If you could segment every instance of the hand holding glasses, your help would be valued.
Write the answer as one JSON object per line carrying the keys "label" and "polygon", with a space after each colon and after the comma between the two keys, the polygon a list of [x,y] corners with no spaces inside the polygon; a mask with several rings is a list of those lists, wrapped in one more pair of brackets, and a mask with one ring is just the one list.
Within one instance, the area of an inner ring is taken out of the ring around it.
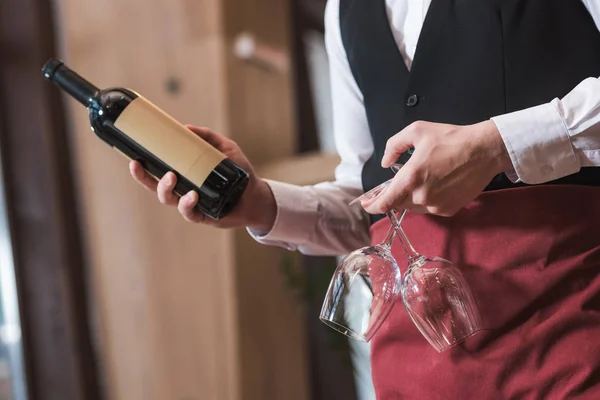
{"label": "hand holding glasses", "polygon": [[[482,322],[476,302],[463,276],[457,267],[449,261],[439,257],[427,257],[416,252],[404,232],[400,224],[407,210],[399,216],[395,210],[386,214],[392,225],[384,242],[377,245],[361,248],[347,255],[339,265],[334,274],[327,292],[320,316],[321,321],[336,330],[354,339],[369,342],[391,310],[399,295],[401,295],[404,306],[412,321],[430,344],[439,352],[446,350],[482,329]],[[399,238],[408,260],[407,269],[403,275],[391,252],[391,245],[395,234]],[[376,197],[390,184],[390,180],[367,192],[350,203],[352,205],[362,200]],[[402,165],[395,165],[392,169],[396,172]]]}

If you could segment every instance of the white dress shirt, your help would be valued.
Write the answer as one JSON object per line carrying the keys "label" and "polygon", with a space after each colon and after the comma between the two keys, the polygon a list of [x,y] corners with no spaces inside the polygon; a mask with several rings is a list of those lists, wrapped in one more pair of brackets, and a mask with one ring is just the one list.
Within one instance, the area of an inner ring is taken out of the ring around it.
{"label": "white dress shirt", "polygon": [[[268,180],[277,202],[277,216],[271,232],[248,231],[260,243],[280,246],[311,255],[343,255],[369,243],[369,218],[360,206],[349,207],[348,203],[362,193],[361,173],[364,164],[372,155],[374,148],[367,121],[362,95],[350,69],[341,38],[339,19],[339,0],[328,0],[325,17],[325,39],[330,68],[334,138],[341,162],[336,170],[334,182],[327,182],[306,188]],[[583,166],[600,166],[600,77],[591,77],[584,80],[562,99],[557,98],[549,103],[492,118],[500,132],[510,156],[514,169],[508,177],[531,184],[542,183],[575,173]],[[420,32],[431,0],[386,0],[387,12],[394,38],[409,69],[415,53]],[[600,0],[579,0],[585,4],[600,32]]]}

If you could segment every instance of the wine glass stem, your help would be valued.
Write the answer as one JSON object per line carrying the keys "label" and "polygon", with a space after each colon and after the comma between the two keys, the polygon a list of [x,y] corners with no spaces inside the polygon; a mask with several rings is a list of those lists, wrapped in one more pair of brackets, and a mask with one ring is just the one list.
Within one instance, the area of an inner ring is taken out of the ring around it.
{"label": "wine glass stem", "polygon": [[386,247],[391,248],[393,242],[395,230],[393,226],[390,226],[390,227],[386,235],[386,237],[384,241]]}
{"label": "wine glass stem", "polygon": [[403,211],[400,218],[395,210],[391,210],[387,215],[391,222],[391,224],[395,230],[397,237],[398,237],[407,256],[409,265],[413,263],[417,259],[421,257],[421,255],[417,253],[410,242],[401,226],[401,222],[404,217],[406,210]]}
{"label": "wine glass stem", "polygon": [[[385,245],[389,248],[391,248],[393,242],[395,230],[394,222],[392,222],[388,231],[386,235],[386,239],[384,241]],[[402,214],[397,220],[396,225],[400,226],[406,212],[406,209]]]}

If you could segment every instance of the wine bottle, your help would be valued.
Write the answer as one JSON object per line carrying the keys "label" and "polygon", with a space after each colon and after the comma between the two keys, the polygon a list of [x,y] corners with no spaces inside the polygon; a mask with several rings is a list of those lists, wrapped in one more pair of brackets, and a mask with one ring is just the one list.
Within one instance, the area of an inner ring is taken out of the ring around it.
{"label": "wine bottle", "polygon": [[69,68],[60,59],[52,58],[44,65],[42,70],[44,77],[55,84],[87,108],[92,131],[101,139],[128,158],[139,161],[143,168],[152,176],[159,179],[170,170],[178,177],[174,192],[181,196],[194,189],[198,194],[199,200],[196,208],[211,218],[217,220],[222,218],[229,213],[239,200],[248,183],[248,173],[211,145],[195,134],[141,95],[130,89],[118,87],[101,90]]}

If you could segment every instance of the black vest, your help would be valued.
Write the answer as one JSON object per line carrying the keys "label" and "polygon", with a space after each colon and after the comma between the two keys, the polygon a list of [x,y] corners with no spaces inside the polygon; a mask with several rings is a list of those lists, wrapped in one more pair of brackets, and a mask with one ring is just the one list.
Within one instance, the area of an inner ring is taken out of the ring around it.
{"label": "black vest", "polygon": [[[392,177],[392,171],[380,167],[387,139],[417,120],[463,125],[481,122],[495,116],[542,104],[564,96],[585,78],[600,76],[600,34],[590,14],[580,0],[433,0],[423,25],[410,73],[404,62],[392,34],[386,12],[385,0],[340,0],[340,26],[342,39],[353,75],[363,95],[369,127],[374,143],[374,153],[363,168],[362,179],[365,192]],[[600,168],[582,168],[580,172],[548,183],[591,185],[600,186]],[[513,184],[503,173],[492,180],[485,190],[495,190],[526,185],[522,183]],[[399,160],[405,163],[411,155],[404,153]]]}

